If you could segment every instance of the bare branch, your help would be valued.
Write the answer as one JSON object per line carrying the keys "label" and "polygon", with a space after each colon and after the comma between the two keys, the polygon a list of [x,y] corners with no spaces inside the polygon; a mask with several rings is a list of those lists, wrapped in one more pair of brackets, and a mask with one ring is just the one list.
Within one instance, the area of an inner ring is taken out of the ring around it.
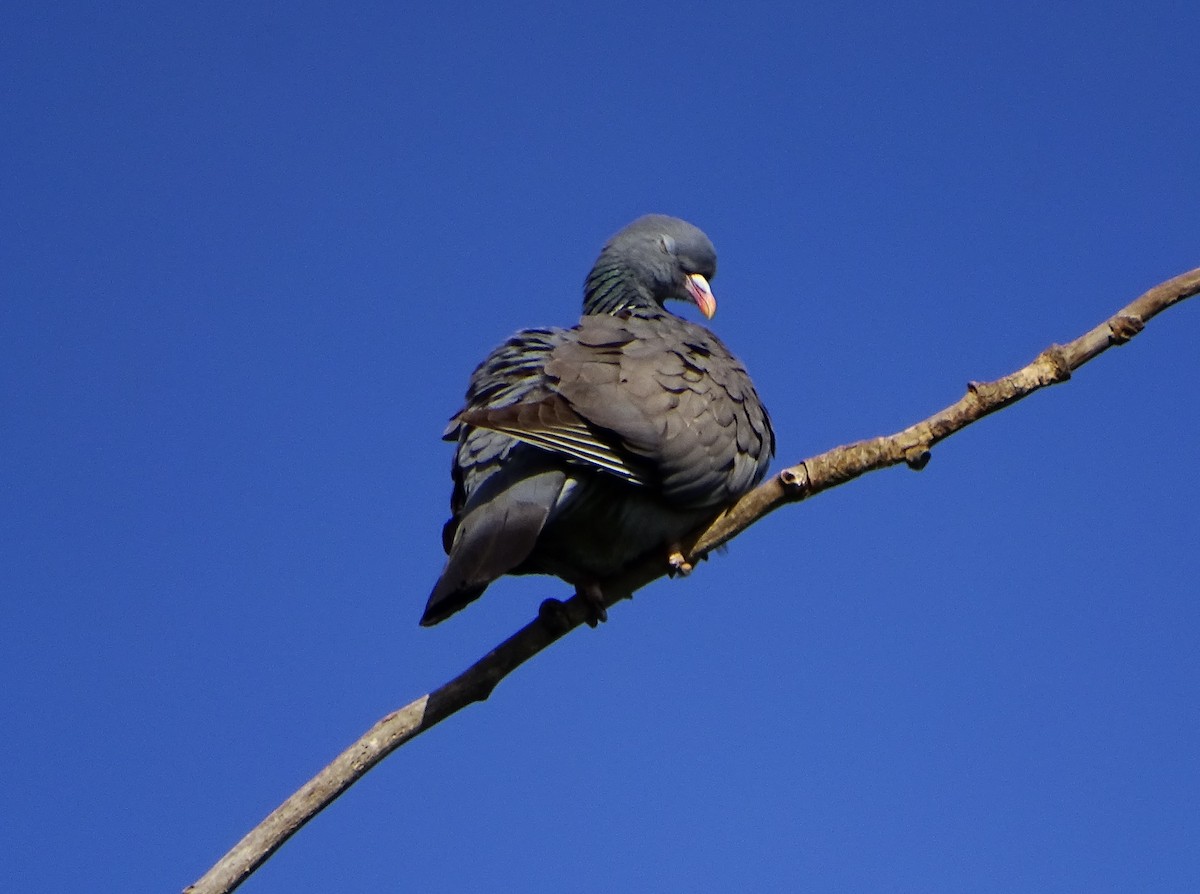
{"label": "bare branch", "polygon": [[[904,463],[917,470],[924,466],[934,445],[972,423],[1043,388],[1069,379],[1073,371],[1110,347],[1128,342],[1153,316],[1200,291],[1200,269],[1195,269],[1154,287],[1100,325],[1065,345],[1052,345],[1024,367],[993,382],[969,384],[967,393],[953,405],[895,434],[838,447],[783,470],[725,511],[685,543],[684,556],[692,564],[780,506],[807,498],[872,471]],[[548,600],[534,620],[445,685],[385,717],[261,822],[184,894],[222,894],[233,891],[292,835],[395,749],[473,702],[485,700],[499,682],[513,670],[588,619],[591,610],[578,595],[564,602]],[[611,606],[669,571],[664,557],[655,555],[641,561],[604,585],[606,605]]]}

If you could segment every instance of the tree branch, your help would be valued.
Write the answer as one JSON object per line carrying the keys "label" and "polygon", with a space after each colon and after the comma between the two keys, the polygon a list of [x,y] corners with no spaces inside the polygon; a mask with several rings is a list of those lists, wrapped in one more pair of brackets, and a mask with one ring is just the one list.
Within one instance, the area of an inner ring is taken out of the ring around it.
{"label": "tree branch", "polygon": [[[1153,316],[1200,291],[1200,267],[1158,285],[1096,327],[1066,345],[1052,345],[1024,367],[991,383],[970,382],[967,393],[953,405],[895,434],[838,447],[779,472],[713,520],[684,544],[683,553],[689,563],[694,563],[778,507],[807,498],[872,471],[904,463],[917,470],[924,467],[935,444],[981,418],[1006,407],[1044,387],[1068,380],[1074,370],[1109,348],[1129,341]],[[589,618],[592,609],[578,595],[563,603],[549,599],[534,620],[442,687],[383,718],[251,831],[184,894],[225,894],[234,890],[299,829],[395,749],[471,703],[485,700],[506,675]],[[644,558],[604,585],[605,604],[611,606],[669,571],[661,555]]]}

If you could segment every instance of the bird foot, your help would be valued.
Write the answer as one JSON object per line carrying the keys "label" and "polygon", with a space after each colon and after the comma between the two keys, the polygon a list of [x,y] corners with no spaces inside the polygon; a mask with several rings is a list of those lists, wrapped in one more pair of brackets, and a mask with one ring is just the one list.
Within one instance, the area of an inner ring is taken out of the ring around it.
{"label": "bird foot", "polygon": [[[599,623],[607,621],[607,612],[602,591],[597,583],[578,587],[576,593],[581,600],[587,613],[584,620],[590,627],[595,628]],[[539,619],[555,633],[564,633],[574,626],[565,602],[555,598],[548,598],[541,603],[538,610]]]}
{"label": "bird foot", "polygon": [[555,598],[547,598],[539,605],[538,614],[540,621],[553,631],[560,634],[570,629],[572,625],[564,602]]}
{"label": "bird foot", "polygon": [[604,600],[604,595],[598,583],[593,582],[588,584],[578,586],[576,592],[583,602],[589,613],[586,621],[590,627],[595,628],[600,622],[606,622],[608,618]]}
{"label": "bird foot", "polygon": [[686,560],[680,548],[676,546],[671,551],[668,556],[668,575],[673,578],[677,575],[682,576],[687,576],[693,569],[693,565]]}

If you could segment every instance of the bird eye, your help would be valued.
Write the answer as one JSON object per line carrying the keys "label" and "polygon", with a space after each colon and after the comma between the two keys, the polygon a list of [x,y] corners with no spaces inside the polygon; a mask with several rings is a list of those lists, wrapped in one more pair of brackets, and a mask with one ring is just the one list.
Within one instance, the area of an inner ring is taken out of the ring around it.
{"label": "bird eye", "polygon": [[660,236],[660,244],[664,252],[668,254],[674,254],[676,250],[676,244],[674,239],[668,235],[664,234]]}

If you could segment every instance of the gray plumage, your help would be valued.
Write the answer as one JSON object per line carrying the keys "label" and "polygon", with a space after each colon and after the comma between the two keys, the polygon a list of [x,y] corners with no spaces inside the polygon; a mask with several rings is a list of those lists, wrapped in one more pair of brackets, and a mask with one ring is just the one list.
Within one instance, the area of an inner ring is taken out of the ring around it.
{"label": "gray plumage", "polygon": [[661,550],[664,561],[683,536],[761,481],[775,449],[770,420],[743,366],[710,331],[663,310],[666,299],[693,300],[708,317],[716,307],[707,283],[716,273],[715,249],[701,230],[677,218],[649,214],[620,231],[606,244],[585,283],[584,313],[576,327],[519,331],[484,360],[471,377],[464,408],[453,418],[443,437],[458,442],[453,468],[452,516],[442,533],[448,561],[430,597],[421,624],[434,625],[476,599],[493,580],[505,574],[551,573],[595,595],[598,583],[645,554]]}

